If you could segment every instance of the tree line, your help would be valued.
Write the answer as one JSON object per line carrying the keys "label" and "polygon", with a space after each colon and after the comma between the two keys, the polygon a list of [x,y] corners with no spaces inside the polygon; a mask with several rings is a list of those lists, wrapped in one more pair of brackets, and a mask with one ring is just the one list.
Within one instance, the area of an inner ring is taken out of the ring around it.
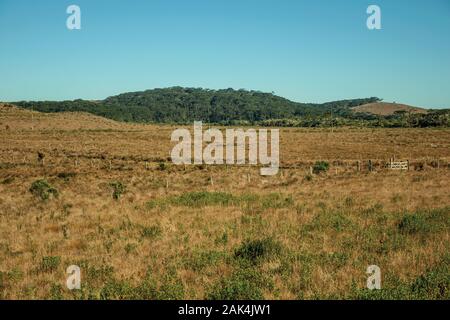
{"label": "tree line", "polygon": [[397,113],[392,116],[386,116],[382,117],[364,113],[354,113],[350,108],[365,104],[382,101],[376,97],[335,101],[324,103],[302,103],[294,102],[271,93],[256,91],[226,89],[216,90],[197,88],[172,87],[167,88],[125,93],[114,96],[98,101],[81,100],[59,101],[22,101],[13,103],[21,107],[43,112],[87,112],[119,121],[145,123],[169,123],[186,124],[195,121],[225,125],[251,125],[316,127],[339,126],[345,125],[394,127],[399,126],[416,126],[420,127],[433,126],[449,126],[449,110],[431,112],[426,115]]}

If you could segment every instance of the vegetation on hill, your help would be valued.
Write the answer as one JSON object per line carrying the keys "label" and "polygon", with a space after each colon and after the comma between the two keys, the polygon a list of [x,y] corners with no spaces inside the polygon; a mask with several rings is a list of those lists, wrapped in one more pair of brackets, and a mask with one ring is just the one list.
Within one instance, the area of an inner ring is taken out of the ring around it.
{"label": "vegetation on hill", "polygon": [[125,93],[110,97],[100,101],[75,100],[71,101],[23,101],[14,103],[18,106],[43,112],[83,111],[115,120],[128,122],[151,123],[180,123],[184,124],[199,121],[224,125],[298,126],[303,127],[322,127],[346,125],[367,126],[400,127],[450,126],[450,110],[431,112],[427,114],[412,114],[405,112],[400,112],[387,116],[379,116],[368,113],[355,113],[351,108],[381,101],[376,97],[335,101],[320,104],[308,103],[297,103],[270,93],[254,91],[228,89],[216,90],[193,88],[172,87],[168,88]]}
{"label": "vegetation on hill", "polygon": [[349,108],[380,100],[376,98],[356,99],[330,102],[322,104],[316,104],[296,103],[273,94],[256,91],[236,90],[232,89],[214,90],[195,88],[172,87],[163,89],[156,89],[138,92],[125,93],[110,97],[100,101],[90,101],[78,99],[71,101],[22,101],[14,104],[22,107],[44,112],[83,111],[121,121],[142,122],[177,123],[189,123],[195,120],[211,123],[227,124],[242,121],[252,123],[272,119],[303,117],[315,117],[333,113],[343,115],[352,113]]}

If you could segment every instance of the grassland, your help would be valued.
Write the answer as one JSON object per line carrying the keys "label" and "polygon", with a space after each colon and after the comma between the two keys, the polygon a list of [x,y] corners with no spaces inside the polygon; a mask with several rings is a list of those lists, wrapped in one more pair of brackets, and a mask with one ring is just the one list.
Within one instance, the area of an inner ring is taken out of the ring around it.
{"label": "grassland", "polygon": [[[0,298],[5,299],[272,299],[379,299],[450,299],[450,293],[450,167],[450,129],[282,129],[280,155],[282,168],[277,176],[261,177],[258,168],[243,166],[175,166],[168,159],[171,149],[170,134],[175,127],[119,123],[90,115],[77,113],[45,114],[0,106]],[[382,273],[382,290],[370,291],[366,289],[366,267],[373,264],[379,265]],[[66,288],[66,268],[73,264],[80,265],[82,274],[82,289],[70,291]],[[411,160],[411,171],[388,171],[383,165],[392,157]],[[330,163],[328,172],[310,175],[309,168],[318,160]],[[365,164],[369,158],[373,161],[375,171],[369,173]],[[361,171],[357,171],[357,160],[361,165]]]}

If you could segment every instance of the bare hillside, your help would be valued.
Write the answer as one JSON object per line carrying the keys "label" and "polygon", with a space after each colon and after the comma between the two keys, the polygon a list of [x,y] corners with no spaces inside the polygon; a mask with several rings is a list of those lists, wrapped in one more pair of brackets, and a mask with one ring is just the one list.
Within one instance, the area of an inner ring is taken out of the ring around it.
{"label": "bare hillside", "polygon": [[423,109],[424,108],[415,107],[403,104],[391,103],[383,102],[374,103],[366,104],[352,108],[353,112],[359,112],[370,113],[378,115],[391,115],[398,111],[404,111],[414,113],[427,113],[427,110]]}
{"label": "bare hillside", "polygon": [[0,103],[0,126],[7,126],[11,129],[16,129],[25,130],[29,129],[46,130],[77,130],[81,129],[86,130],[97,130],[122,129],[131,128],[138,125],[128,124],[118,122],[88,113],[80,112],[44,113],[23,109],[7,103]]}

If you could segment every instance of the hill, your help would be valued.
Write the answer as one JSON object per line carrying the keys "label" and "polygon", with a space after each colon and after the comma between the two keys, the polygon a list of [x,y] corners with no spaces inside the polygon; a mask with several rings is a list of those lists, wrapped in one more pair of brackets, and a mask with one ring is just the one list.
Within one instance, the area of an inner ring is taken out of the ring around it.
{"label": "hill", "polygon": [[154,123],[187,124],[196,121],[222,125],[254,125],[284,127],[326,127],[347,126],[370,127],[435,127],[450,126],[450,110],[427,110],[400,104],[385,103],[376,97],[342,100],[323,103],[304,103],[294,102],[274,94],[257,91],[226,89],[216,90],[197,88],[171,87],[167,88],[125,93],[109,97],[103,100],[93,101],[80,99],[69,101],[21,101],[13,104],[24,108],[47,113],[70,112],[85,112],[122,122],[143,123]]}
{"label": "hill", "polygon": [[118,122],[85,112],[72,112],[50,113],[45,113],[19,108],[11,104],[4,104],[0,103],[0,126],[2,129],[6,127],[13,130],[88,130],[104,130],[129,129],[133,125]]}
{"label": "hill", "polygon": [[368,113],[372,114],[385,116],[394,114],[397,112],[415,113],[426,114],[427,110],[422,108],[409,106],[409,105],[393,103],[381,102],[376,102],[362,105],[350,108],[357,113]]}
{"label": "hill", "polygon": [[254,123],[262,120],[302,117],[316,117],[331,113],[343,115],[352,113],[349,108],[365,104],[380,101],[376,97],[360,99],[355,99],[336,101],[321,104],[307,103],[297,103],[270,93],[254,91],[228,89],[216,90],[197,88],[172,87],[168,88],[125,93],[110,97],[100,101],[75,100],[71,101],[23,101],[14,103],[22,107],[43,112],[80,111],[88,112],[115,120],[132,122],[181,123],[188,123],[198,120],[211,123],[230,124],[238,122]]}

